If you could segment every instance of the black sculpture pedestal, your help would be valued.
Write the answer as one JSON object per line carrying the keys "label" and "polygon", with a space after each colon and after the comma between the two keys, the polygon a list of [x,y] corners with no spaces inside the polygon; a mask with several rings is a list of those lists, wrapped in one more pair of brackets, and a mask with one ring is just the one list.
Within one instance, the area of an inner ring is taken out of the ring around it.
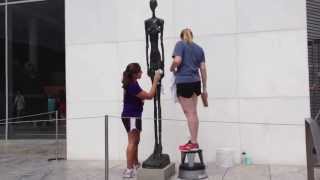
{"label": "black sculpture pedestal", "polygon": [[152,154],[143,162],[142,167],[148,169],[162,169],[166,167],[166,166],[170,164],[170,159],[168,154]]}

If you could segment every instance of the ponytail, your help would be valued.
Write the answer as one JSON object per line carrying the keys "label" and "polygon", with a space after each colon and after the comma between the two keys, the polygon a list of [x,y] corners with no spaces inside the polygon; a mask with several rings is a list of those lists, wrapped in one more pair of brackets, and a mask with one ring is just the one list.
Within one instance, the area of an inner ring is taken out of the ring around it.
{"label": "ponytail", "polygon": [[123,74],[122,83],[122,87],[123,89],[127,89],[128,85],[129,84],[131,80],[130,76],[128,72],[124,71]]}
{"label": "ponytail", "polygon": [[193,41],[193,34],[191,30],[192,29],[187,28],[185,29],[183,29],[180,34],[180,36],[181,40],[186,41],[188,43],[192,43]]}

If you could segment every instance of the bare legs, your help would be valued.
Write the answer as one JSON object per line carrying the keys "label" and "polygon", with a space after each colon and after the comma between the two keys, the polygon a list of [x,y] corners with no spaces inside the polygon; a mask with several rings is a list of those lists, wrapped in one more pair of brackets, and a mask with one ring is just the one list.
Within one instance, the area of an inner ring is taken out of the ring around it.
{"label": "bare legs", "polygon": [[189,131],[191,136],[191,139],[190,139],[192,143],[198,143],[197,140],[198,136],[199,122],[197,110],[197,98],[198,98],[196,94],[193,94],[191,98],[186,98],[179,96],[179,102],[186,117],[188,122]]}
{"label": "bare legs", "polygon": [[128,133],[128,144],[126,153],[127,157],[127,167],[128,169],[132,169],[135,164],[138,164],[138,146],[140,139],[140,132],[138,130],[134,130]]}

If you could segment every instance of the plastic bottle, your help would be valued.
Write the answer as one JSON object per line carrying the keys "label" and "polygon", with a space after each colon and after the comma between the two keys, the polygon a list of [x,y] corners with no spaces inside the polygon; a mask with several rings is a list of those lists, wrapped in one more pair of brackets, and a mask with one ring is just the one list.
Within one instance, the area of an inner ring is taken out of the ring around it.
{"label": "plastic bottle", "polygon": [[241,155],[241,163],[242,165],[246,165],[246,152],[242,152]]}
{"label": "plastic bottle", "polygon": [[252,164],[252,160],[249,155],[245,152],[242,152],[241,155],[241,164],[244,165],[251,165]]}
{"label": "plastic bottle", "polygon": [[245,160],[245,165],[251,165],[252,163],[252,159],[251,161],[250,155],[249,157],[247,153],[246,155]]}

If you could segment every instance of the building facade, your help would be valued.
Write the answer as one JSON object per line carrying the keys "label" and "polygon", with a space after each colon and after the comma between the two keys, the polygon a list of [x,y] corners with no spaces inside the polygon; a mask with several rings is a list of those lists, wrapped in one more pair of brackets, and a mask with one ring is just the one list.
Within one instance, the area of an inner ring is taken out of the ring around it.
{"label": "building facade", "polygon": [[[289,164],[305,164],[305,145],[304,118],[310,117],[308,65],[306,0],[271,0],[267,1],[235,0],[214,1],[210,0],[159,0],[156,15],[165,20],[164,36],[166,75],[163,81],[164,86],[162,98],[163,116],[163,138],[164,152],[169,153],[173,160],[179,160],[178,145],[186,141],[188,137],[187,125],[183,113],[179,105],[174,102],[170,94],[171,78],[168,68],[171,61],[171,53],[182,29],[188,27],[194,31],[195,41],[205,49],[208,74],[209,107],[205,108],[199,103],[200,124],[199,139],[206,161],[215,161],[215,153],[217,148],[231,148],[235,150],[235,158],[238,162],[241,152],[246,151],[252,158],[254,163]],[[136,0],[70,0],[65,1],[66,50],[67,130],[67,143],[68,159],[104,159],[104,115],[109,115],[109,139],[110,159],[115,160],[125,159],[126,134],[120,119],[122,104],[121,74],[129,62],[138,62],[146,72],[144,20],[152,16],[148,1]],[[144,104],[143,130],[140,149],[141,160],[145,158],[153,151],[153,109],[151,101]],[[150,84],[145,71],[140,82],[142,87],[148,89]]]}

